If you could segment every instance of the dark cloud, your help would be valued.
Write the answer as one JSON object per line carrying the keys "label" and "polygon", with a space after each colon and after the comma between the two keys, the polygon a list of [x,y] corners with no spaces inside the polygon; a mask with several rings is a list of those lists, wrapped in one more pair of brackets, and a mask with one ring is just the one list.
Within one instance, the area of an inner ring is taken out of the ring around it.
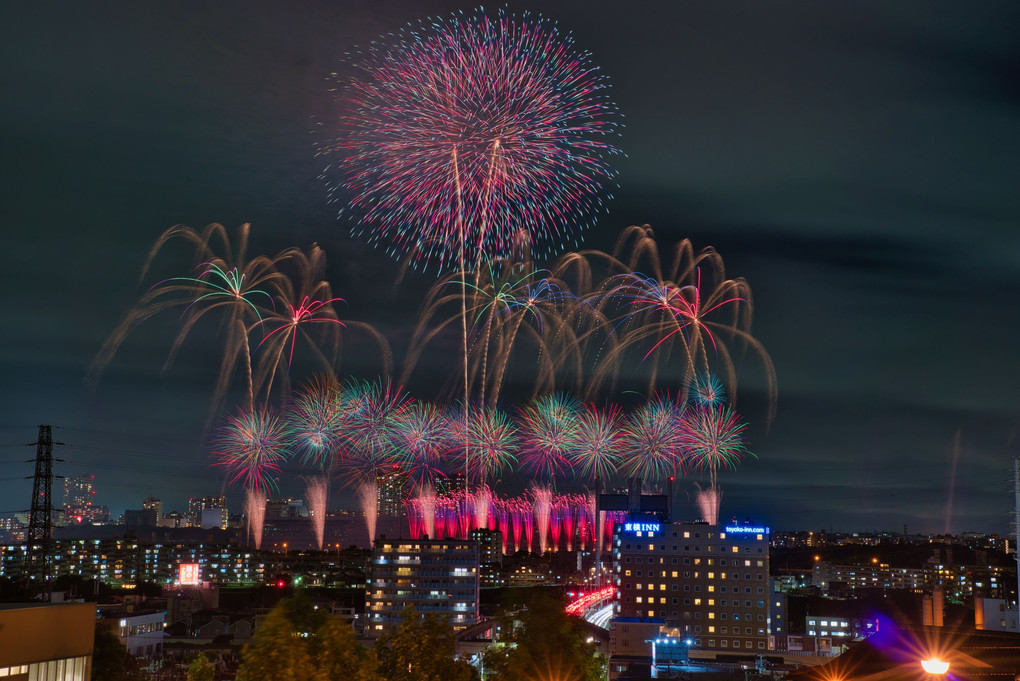
{"label": "dark cloud", "polygon": [[[774,359],[781,389],[777,420],[765,428],[761,367],[744,363],[740,406],[751,423],[753,458],[724,477],[724,511],[764,519],[774,526],[943,530],[986,529],[1006,532],[1011,501],[1003,472],[1017,452],[1020,261],[1020,131],[1017,125],[1020,10],[1015,3],[921,3],[700,2],[620,4],[572,0],[532,8],[558,20],[609,75],[626,122],[617,198],[585,239],[585,247],[609,249],[624,225],[652,223],[662,245],[684,238],[721,251],[730,275],[746,277],[755,292],[755,331]],[[252,249],[263,253],[318,242],[327,252],[329,277],[352,317],[375,322],[402,352],[432,275],[411,274],[397,285],[399,267],[384,254],[351,237],[325,198],[309,130],[331,114],[328,76],[353,48],[408,21],[459,9],[449,2],[219,3],[212,5],[9,5],[0,10],[0,89],[6,94],[0,124],[5,160],[0,179],[8,302],[0,345],[3,445],[31,440],[38,422],[64,426],[59,437],[78,447],[64,473],[94,468],[106,504],[135,507],[150,489],[179,506],[187,495],[218,491],[223,481],[208,469],[203,429],[219,359],[215,328],[198,329],[169,370],[161,371],[176,324],[172,314],[134,333],[91,396],[82,388],[86,370],[103,339],[152,280],[139,284],[138,273],[154,237],[171,224],[254,223]],[[0,489],[12,510],[30,504],[22,451],[5,447]],[[440,344],[411,384],[416,393],[428,391],[447,378],[453,351]],[[379,369],[359,357],[345,363],[370,375]],[[173,271],[173,251],[158,266]]]}

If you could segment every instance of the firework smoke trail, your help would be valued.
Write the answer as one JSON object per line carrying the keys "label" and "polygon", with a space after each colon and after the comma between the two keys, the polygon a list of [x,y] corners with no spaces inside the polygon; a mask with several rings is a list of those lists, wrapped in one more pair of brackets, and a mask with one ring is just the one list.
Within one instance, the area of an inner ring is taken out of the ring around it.
{"label": "firework smoke trail", "polygon": [[366,527],[368,534],[370,545],[374,545],[377,520],[378,516],[378,482],[374,479],[369,480],[363,480],[357,490],[356,495],[365,517]]}
{"label": "firework smoke trail", "polygon": [[248,522],[248,530],[254,544],[255,549],[259,550],[261,546],[266,508],[267,497],[266,492],[252,488],[245,489],[244,512]]}
{"label": "firework smoke trail", "polygon": [[699,488],[696,494],[696,502],[701,514],[701,518],[710,525],[716,525],[718,520],[718,516],[722,495],[722,491],[713,486],[706,489]]}
{"label": "firework smoke trail", "polygon": [[405,513],[408,522],[409,534],[412,539],[419,539],[424,531],[424,522],[423,520],[420,499],[414,498],[412,499],[404,499]]}
{"label": "firework smoke trail", "polygon": [[[508,500],[507,505],[509,512],[514,542],[514,548],[516,552],[522,549],[521,538],[525,517],[522,506],[525,506],[518,500]],[[530,523],[530,512],[526,517]],[[530,506],[526,507],[530,511]]]}
{"label": "firework smoke trail", "polygon": [[560,549],[560,540],[562,532],[562,522],[565,509],[561,500],[555,498],[550,506],[549,521],[549,534],[551,541],[552,550],[557,553]]}
{"label": "firework smoke trail", "polygon": [[456,498],[457,521],[456,526],[457,538],[467,539],[471,525],[471,520],[473,516],[473,504],[472,497],[466,492],[460,492]]}
{"label": "firework smoke trail", "polygon": [[186,338],[204,316],[214,311],[225,315],[222,326],[226,331],[222,357],[211,403],[210,420],[221,404],[238,364],[245,368],[249,396],[245,406],[253,407],[248,332],[261,324],[263,314],[272,309],[273,296],[284,278],[276,269],[278,258],[259,256],[250,260],[245,256],[251,226],[244,224],[238,229],[236,243],[232,244],[228,231],[221,225],[214,223],[199,231],[180,225],[175,226],[162,233],[150,251],[141,275],[143,280],[155,258],[168,242],[182,239],[194,246],[199,273],[194,277],[177,277],[164,280],[152,286],[129,312],[103,345],[90,367],[87,381],[91,388],[95,387],[105,368],[134,328],[157,313],[174,308],[184,308],[181,329],[173,340],[164,367],[169,368]]}
{"label": "firework smoke trail", "polygon": [[557,476],[563,477],[570,469],[570,461],[578,441],[578,412],[581,405],[570,396],[560,393],[538,398],[520,411],[522,442],[522,464],[542,483],[554,483]]}
{"label": "firework smoke trail", "polygon": [[532,490],[533,502],[532,506],[535,525],[539,536],[538,538],[540,553],[544,555],[547,549],[548,545],[547,539],[550,526],[550,515],[552,508],[552,492],[547,488],[535,488]]}
{"label": "firework smoke trail", "polygon": [[436,498],[432,485],[428,484],[422,487],[417,500],[419,505],[423,523],[424,532],[431,538],[436,538]]}
{"label": "firework smoke trail", "polygon": [[246,489],[265,491],[276,488],[276,480],[274,476],[280,472],[280,467],[290,453],[289,446],[290,441],[285,422],[269,409],[253,409],[239,411],[235,416],[230,417],[214,438],[212,452],[216,458],[214,465],[224,468],[230,483],[241,481]]}
{"label": "firework smoke trail", "polygon": [[494,500],[493,503],[496,520],[496,525],[501,533],[502,539],[502,545],[501,549],[503,554],[506,555],[510,532],[511,513],[509,500]]}
{"label": "firework smoke trail", "polygon": [[597,504],[596,501],[596,493],[590,493],[586,495],[585,517],[587,524],[587,530],[584,535],[586,540],[590,540],[592,548],[597,548],[599,529],[599,520],[596,513]]}
{"label": "firework smoke trail", "polygon": [[492,495],[491,490],[487,485],[483,485],[472,493],[472,499],[471,501],[473,513],[474,526],[478,529],[490,529],[490,516],[492,509]]}
{"label": "firework smoke trail", "polygon": [[352,65],[355,75],[342,89],[341,136],[321,146],[321,153],[340,152],[344,157],[324,171],[332,200],[347,200],[343,211],[353,216],[355,233],[366,233],[371,242],[389,242],[388,252],[405,254],[420,269],[455,267],[469,248],[477,261],[510,255],[524,233],[532,249],[543,257],[578,239],[578,233],[602,210],[615,174],[607,159],[619,152],[609,142],[622,125],[615,106],[609,99],[607,78],[589,63],[589,55],[576,49],[571,35],[560,35],[552,22],[526,15],[518,17],[502,12],[492,19],[480,11],[414,24],[371,44]]}
{"label": "firework smoke trail", "polygon": [[316,540],[318,550],[322,551],[324,536],[324,527],[327,511],[328,489],[328,479],[324,476],[307,479],[306,495],[309,509],[309,519],[312,525]]}

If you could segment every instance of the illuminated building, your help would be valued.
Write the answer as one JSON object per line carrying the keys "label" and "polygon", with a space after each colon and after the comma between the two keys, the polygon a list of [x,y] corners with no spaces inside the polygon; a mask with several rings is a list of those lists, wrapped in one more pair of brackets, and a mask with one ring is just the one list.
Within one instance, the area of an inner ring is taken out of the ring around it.
{"label": "illuminated building", "polygon": [[812,584],[827,592],[833,584],[842,584],[850,591],[865,588],[890,589],[902,589],[920,592],[930,583],[930,578],[923,569],[901,568],[891,568],[889,564],[876,562],[857,565],[836,565],[816,560],[812,570]]}
{"label": "illuminated building", "polygon": [[162,501],[149,495],[143,502],[142,507],[145,510],[155,511],[157,520],[162,518]]}
{"label": "illuminated building", "polygon": [[381,539],[376,542],[371,565],[366,607],[367,623],[366,634],[374,638],[399,626],[403,609],[412,605],[419,614],[435,614],[447,620],[455,630],[461,630],[476,622],[478,615],[479,591],[479,542],[453,539],[433,540],[403,540],[389,541]]}
{"label": "illuminated building", "polygon": [[377,494],[379,516],[401,517],[405,514],[404,502],[405,498],[405,480],[401,471],[393,470],[379,475],[377,479],[378,489]]}
{"label": "illuminated building", "polygon": [[974,599],[975,621],[975,629],[980,630],[1020,633],[1020,618],[1015,604],[1008,604],[1002,599],[984,598],[976,595]]}
{"label": "illuminated building", "polygon": [[[51,564],[55,575],[79,575],[88,579],[96,579],[113,586],[132,585],[140,581],[168,584],[174,583],[179,577],[180,563],[198,564],[200,581],[218,584],[260,584],[265,582],[267,569],[264,557],[248,548],[232,544],[169,542],[150,542],[132,538],[82,539],[55,538]],[[17,579],[23,574],[25,545],[5,545],[0,547],[0,576]]]}
{"label": "illuminated building", "polygon": [[110,622],[114,633],[130,655],[137,657],[158,657],[162,655],[162,649],[166,614],[164,610],[138,610],[121,606],[100,606],[99,611],[100,619]]}
{"label": "illuminated building", "polygon": [[203,527],[204,511],[212,509],[219,509],[221,518],[219,527],[226,529],[228,521],[228,513],[226,497],[221,496],[217,497],[211,497],[189,498],[187,517],[189,526],[196,527]]}
{"label": "illuminated building", "polygon": [[63,514],[65,521],[70,524],[90,524],[107,522],[109,518],[109,507],[94,504],[94,497],[96,493],[94,486],[94,475],[84,474],[80,476],[64,478]]}
{"label": "illuminated building", "polygon": [[619,524],[614,534],[614,569],[618,593],[616,607],[616,617],[661,619],[667,628],[674,628],[682,638],[690,638],[695,648],[720,652],[758,653],[766,650],[769,628],[767,599],[771,596],[769,582],[769,527],[707,525],[702,523],[664,523],[632,517],[631,521]]}
{"label": "illuminated building", "polygon": [[472,541],[478,541],[480,549],[480,586],[485,587],[495,587],[506,586],[506,581],[502,573],[502,560],[503,556],[502,549],[503,535],[501,531],[477,528],[470,532],[469,537]]}
{"label": "illuminated building", "polygon": [[847,617],[841,616],[821,616],[808,614],[805,619],[805,630],[808,636],[813,636],[843,638],[848,640],[854,637],[852,622]]}

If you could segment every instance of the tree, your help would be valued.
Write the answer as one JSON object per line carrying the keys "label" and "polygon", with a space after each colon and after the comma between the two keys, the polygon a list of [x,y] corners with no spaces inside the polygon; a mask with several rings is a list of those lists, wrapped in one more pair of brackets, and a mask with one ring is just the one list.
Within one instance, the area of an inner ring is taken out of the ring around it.
{"label": "tree", "polygon": [[379,670],[382,677],[388,681],[472,681],[473,669],[468,663],[455,658],[455,636],[450,624],[429,613],[423,619],[412,607],[403,610],[401,626],[395,631],[380,637],[374,648],[379,661]]}
{"label": "tree", "polygon": [[348,681],[382,681],[377,672],[378,662],[368,649],[358,642],[350,625],[340,617],[331,617],[317,630],[318,652],[316,662],[317,672],[316,681],[334,681],[341,679]]}
{"label": "tree", "polygon": [[605,659],[597,652],[594,644],[587,642],[588,637],[579,618],[567,616],[559,600],[543,595],[532,600],[518,616],[520,624],[514,629],[505,642],[512,645],[494,646],[485,653],[484,666],[491,674],[488,678],[492,681],[516,681],[520,679],[532,679],[536,681],[599,681],[605,677]]}
{"label": "tree", "polygon": [[215,665],[209,657],[204,653],[200,653],[190,664],[187,673],[187,681],[214,681],[215,675]]}
{"label": "tree", "polygon": [[242,653],[242,662],[235,677],[237,681],[304,681],[313,677],[315,671],[307,638],[300,635],[294,624],[289,618],[285,601],[281,601],[259,624],[251,643],[246,645]]}

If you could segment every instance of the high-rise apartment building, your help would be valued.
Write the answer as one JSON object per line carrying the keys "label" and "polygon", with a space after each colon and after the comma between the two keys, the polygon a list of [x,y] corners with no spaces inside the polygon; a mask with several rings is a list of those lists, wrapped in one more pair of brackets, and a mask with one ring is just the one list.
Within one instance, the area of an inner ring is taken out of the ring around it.
{"label": "high-rise apartment building", "polygon": [[398,517],[405,515],[405,483],[406,479],[402,471],[392,470],[380,474],[377,479],[378,490],[377,492],[378,512],[380,516]]}
{"label": "high-rise apartment building", "polygon": [[657,618],[691,640],[696,648],[721,652],[760,652],[766,649],[769,635],[768,602],[770,597],[769,568],[769,527],[711,525],[700,523],[663,523],[656,520],[634,519],[618,525],[614,538],[614,571],[618,588],[616,615],[622,618]]}
{"label": "high-rise apartment building", "polygon": [[199,527],[203,526],[203,511],[212,509],[216,509],[220,511],[221,519],[220,528],[226,528],[228,521],[228,513],[226,497],[222,496],[210,497],[190,498],[188,506],[188,522],[190,526]]}
{"label": "high-rise apartment building", "polygon": [[88,524],[107,521],[109,517],[109,509],[105,506],[99,506],[94,503],[94,497],[96,493],[94,486],[94,475],[82,474],[83,475],[64,478],[63,512],[65,520],[69,523]]}
{"label": "high-rise apartment building", "polygon": [[376,542],[371,567],[371,577],[367,592],[367,634],[374,638],[399,626],[404,608],[412,605],[419,614],[433,613],[446,618],[456,631],[463,629],[477,622],[479,595],[479,542],[453,539],[433,540],[420,539],[390,541],[381,539]]}
{"label": "high-rise apartment building", "polygon": [[148,511],[155,511],[157,520],[161,519],[163,513],[161,500],[150,496],[143,501],[142,508]]}

